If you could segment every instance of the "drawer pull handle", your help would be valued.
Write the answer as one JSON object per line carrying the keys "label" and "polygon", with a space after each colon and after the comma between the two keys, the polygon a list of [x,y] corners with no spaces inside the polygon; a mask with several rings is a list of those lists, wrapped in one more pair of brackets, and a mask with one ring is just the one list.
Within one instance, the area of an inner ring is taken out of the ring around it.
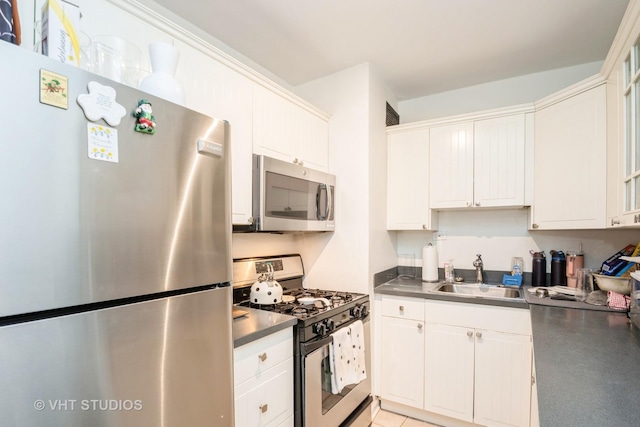
{"label": "drawer pull handle", "polygon": [[473,337],[473,332],[471,331],[467,331],[467,335],[469,338]]}
{"label": "drawer pull handle", "polygon": [[404,311],[404,306],[399,306],[399,311]]}
{"label": "drawer pull handle", "polygon": [[258,356],[260,360],[261,361],[263,362],[267,360],[267,354],[265,353],[263,353]]}
{"label": "drawer pull handle", "polygon": [[261,410],[261,413],[266,413],[268,410],[268,404],[262,404],[264,405],[260,405],[259,409]]}
{"label": "drawer pull handle", "polygon": [[482,338],[482,332],[476,332],[476,337],[480,339]]}

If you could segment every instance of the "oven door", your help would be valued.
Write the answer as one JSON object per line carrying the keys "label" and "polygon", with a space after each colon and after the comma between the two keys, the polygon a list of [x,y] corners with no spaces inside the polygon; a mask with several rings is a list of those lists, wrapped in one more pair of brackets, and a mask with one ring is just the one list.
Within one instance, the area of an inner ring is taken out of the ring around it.
{"label": "oven door", "polygon": [[331,381],[329,371],[329,346],[332,338],[325,339],[325,344],[305,356],[303,362],[304,376],[303,374],[304,394],[303,410],[304,414],[304,427],[316,427],[339,426],[346,420],[371,393],[371,386],[370,377],[371,373],[370,360],[370,323],[368,319],[364,321],[367,378],[359,383],[347,386],[338,394],[331,394]]}

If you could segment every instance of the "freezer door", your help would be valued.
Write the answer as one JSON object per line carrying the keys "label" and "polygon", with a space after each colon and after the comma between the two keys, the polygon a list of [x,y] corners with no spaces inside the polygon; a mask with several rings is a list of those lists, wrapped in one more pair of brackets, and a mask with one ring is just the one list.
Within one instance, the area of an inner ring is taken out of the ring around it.
{"label": "freezer door", "polygon": [[[6,43],[0,43],[0,81],[9,82],[3,90],[3,99],[11,99],[11,106],[0,114],[0,139],[3,145],[0,160],[0,193],[3,199],[0,214],[0,317],[232,281],[228,124],[79,69]],[[114,89],[116,103],[127,111],[119,126],[108,126],[104,120],[88,120],[77,102],[78,95],[89,93],[88,84],[93,81]],[[40,102],[40,70],[52,71],[68,79],[68,109],[57,108]],[[134,131],[136,119],[132,114],[142,98],[151,101],[157,127],[154,135]],[[109,133],[117,142],[117,163],[94,155],[89,136],[95,132]]]}
{"label": "freezer door", "polygon": [[153,426],[164,427],[233,426],[233,380],[232,376],[231,291],[229,287],[84,313],[0,327],[0,426],[99,427],[130,427]]}

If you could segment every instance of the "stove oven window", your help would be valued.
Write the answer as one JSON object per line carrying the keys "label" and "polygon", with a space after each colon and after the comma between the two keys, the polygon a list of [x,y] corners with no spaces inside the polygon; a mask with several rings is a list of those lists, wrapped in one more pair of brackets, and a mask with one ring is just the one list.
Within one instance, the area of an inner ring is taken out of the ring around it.
{"label": "stove oven window", "polygon": [[322,371],[322,411],[323,415],[329,411],[343,398],[356,387],[356,384],[345,386],[339,394],[333,394],[331,391],[331,374],[329,356],[329,350],[327,345],[321,367]]}

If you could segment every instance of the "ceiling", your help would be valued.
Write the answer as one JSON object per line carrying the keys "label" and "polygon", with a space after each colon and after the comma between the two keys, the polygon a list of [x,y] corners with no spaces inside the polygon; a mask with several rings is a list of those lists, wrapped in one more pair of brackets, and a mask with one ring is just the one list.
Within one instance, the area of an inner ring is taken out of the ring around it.
{"label": "ceiling", "polygon": [[575,65],[604,60],[630,0],[231,0],[154,0],[159,4],[192,23],[271,72],[293,87],[368,61],[375,67],[398,99],[408,99],[522,75]]}

